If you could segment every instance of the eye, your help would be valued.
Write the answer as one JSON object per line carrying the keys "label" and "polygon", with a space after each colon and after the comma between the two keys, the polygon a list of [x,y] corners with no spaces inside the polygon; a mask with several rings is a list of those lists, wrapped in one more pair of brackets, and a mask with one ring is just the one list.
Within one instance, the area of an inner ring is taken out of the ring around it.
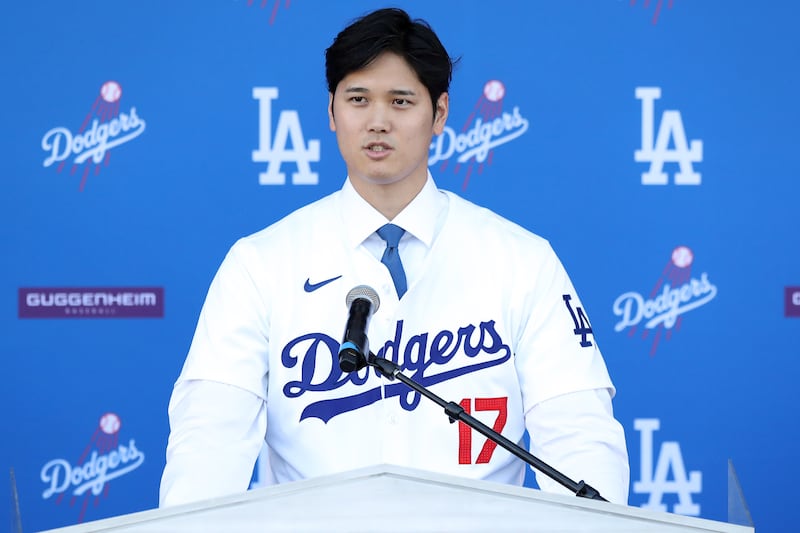
{"label": "eye", "polygon": [[403,106],[403,107],[408,106],[412,104],[412,102],[407,99],[403,98],[397,98],[392,102],[396,105]]}
{"label": "eye", "polygon": [[352,103],[359,104],[366,103],[366,99],[364,96],[356,95],[354,96],[353,96],[348,100],[352,102]]}

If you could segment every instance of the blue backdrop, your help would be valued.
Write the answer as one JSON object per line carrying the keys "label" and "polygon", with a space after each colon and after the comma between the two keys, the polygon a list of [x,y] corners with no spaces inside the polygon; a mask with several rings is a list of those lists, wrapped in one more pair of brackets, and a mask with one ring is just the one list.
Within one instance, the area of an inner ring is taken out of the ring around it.
{"label": "blue backdrop", "polygon": [[[796,460],[800,253],[798,249],[798,40],[795,23],[800,11],[795,3],[716,0],[446,1],[408,0],[394,3],[429,21],[453,55],[463,57],[452,82],[449,130],[431,146],[431,167],[438,184],[497,211],[552,241],[578,289],[618,390],[615,410],[626,431],[631,461],[631,505],[727,521],[730,464],[734,465],[758,531],[781,531],[791,520]],[[0,464],[15,481],[0,483],[0,523],[13,525],[18,507],[26,532],[155,508],[168,431],[166,408],[210,280],[228,248],[239,237],[258,230],[298,207],[340,187],[346,174],[327,120],[323,51],[347,21],[385,2],[300,0],[57,2],[9,3],[0,16],[2,152],[7,193],[0,195],[2,368]]]}

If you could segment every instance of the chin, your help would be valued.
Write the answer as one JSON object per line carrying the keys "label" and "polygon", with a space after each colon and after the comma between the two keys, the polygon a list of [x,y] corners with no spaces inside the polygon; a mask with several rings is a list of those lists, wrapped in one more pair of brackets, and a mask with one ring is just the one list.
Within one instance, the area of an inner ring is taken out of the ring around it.
{"label": "chin", "polygon": [[404,176],[396,173],[388,172],[372,172],[370,173],[365,173],[359,174],[359,179],[370,184],[385,185],[395,183],[403,180]]}

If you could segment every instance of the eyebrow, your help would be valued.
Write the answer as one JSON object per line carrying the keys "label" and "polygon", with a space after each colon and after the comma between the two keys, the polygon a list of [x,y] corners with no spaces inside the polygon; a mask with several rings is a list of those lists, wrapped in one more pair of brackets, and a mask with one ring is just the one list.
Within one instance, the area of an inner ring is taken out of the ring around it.
{"label": "eyebrow", "polygon": [[[416,96],[416,94],[413,90],[407,89],[392,89],[388,91],[387,90],[387,94],[398,96]],[[347,93],[368,93],[372,91],[364,87],[354,86],[352,87],[347,87],[344,92]]]}

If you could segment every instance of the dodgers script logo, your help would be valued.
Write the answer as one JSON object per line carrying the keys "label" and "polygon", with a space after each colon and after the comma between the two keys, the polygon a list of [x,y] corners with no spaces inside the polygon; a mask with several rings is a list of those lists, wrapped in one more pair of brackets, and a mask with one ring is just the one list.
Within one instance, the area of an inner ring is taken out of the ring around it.
{"label": "dodgers script logo", "polygon": [[95,175],[99,174],[101,165],[108,166],[110,157],[110,150],[133,140],[144,132],[147,123],[138,115],[135,107],[130,107],[126,112],[122,112],[120,103],[123,90],[117,81],[107,81],[101,87],[100,92],[76,133],[62,126],[50,129],[42,136],[41,147],[48,154],[43,163],[43,167],[49,167],[58,162],[57,171],[61,172],[70,158],[72,162],[70,174],[75,174],[82,164],[83,168],[79,190],[83,191],[89,174],[93,167]]}
{"label": "dodgers script logo", "polygon": [[318,174],[311,170],[310,163],[320,161],[320,140],[312,139],[306,143],[302,130],[298,112],[294,110],[284,110],[279,113],[274,139],[272,133],[272,102],[278,98],[279,92],[277,87],[254,87],[251,95],[259,102],[259,148],[252,152],[252,161],[256,163],[268,163],[267,170],[259,174],[259,184],[264,185],[282,185],[286,183],[285,173],[281,172],[281,164],[286,163],[293,163],[298,170],[292,174],[292,184],[309,185],[318,185]]}
{"label": "dodgers script logo", "polygon": [[[667,185],[669,181],[668,173],[663,172],[664,163],[678,163],[679,171],[674,174],[674,184],[679,185],[701,185],[701,174],[694,171],[692,163],[703,162],[703,144],[701,140],[693,140],[688,143],[680,112],[675,110],[665,110],[662,114],[657,136],[654,138],[655,130],[654,102],[661,97],[661,89],[657,87],[636,87],[635,97],[641,101],[641,148],[635,151],[633,159],[637,162],[650,163],[649,170],[641,175],[642,185]],[[675,148],[669,148],[671,140]]]}
{"label": "dodgers script logo", "polygon": [[710,282],[706,272],[702,272],[699,277],[692,276],[691,267],[694,260],[694,253],[687,246],[679,246],[673,250],[671,257],[658,281],[648,295],[630,291],[618,296],[613,305],[613,313],[620,318],[614,329],[617,333],[629,327],[629,336],[633,336],[640,325],[644,328],[642,338],[646,339],[654,329],[655,333],[650,355],[654,355],[663,334],[669,339],[673,331],[679,328],[683,314],[709,303],[717,294],[717,287]]}
{"label": "dodgers script logo", "polygon": [[479,174],[483,170],[484,164],[490,164],[492,154],[494,149],[517,138],[526,132],[529,126],[528,120],[523,117],[518,106],[514,106],[510,112],[502,110],[506,89],[504,84],[497,80],[490,80],[484,86],[483,92],[458,134],[452,127],[445,126],[443,133],[432,140],[428,162],[429,167],[441,162],[440,170],[444,171],[450,159],[455,158],[456,162],[453,172],[458,173],[462,164],[468,163],[462,187],[466,189],[475,166],[477,165]]}
{"label": "dodgers script logo", "polygon": [[[426,332],[413,334],[403,342],[403,320],[397,322],[394,339],[386,342],[376,355],[393,361],[413,380],[427,387],[506,362],[511,356],[511,349],[500,337],[493,320],[464,326],[455,331],[444,330],[434,334]],[[287,382],[282,393],[288,398],[298,398],[307,393],[334,391],[347,384],[364,385],[374,370],[369,368],[358,372],[345,373],[340,370],[338,362],[339,342],[324,333],[310,333],[292,340],[282,349],[281,360],[285,369],[300,368],[299,379]],[[367,406],[382,399],[380,385],[353,395],[310,402],[303,411],[299,419],[317,418],[326,423],[335,416]],[[399,397],[400,404],[406,411],[414,411],[421,399],[420,394],[410,390],[403,382],[384,386],[384,398]]]}
{"label": "dodgers script logo", "polygon": [[69,505],[73,506],[79,498],[83,497],[78,523],[84,520],[89,501],[93,497],[97,506],[100,499],[108,496],[110,481],[130,473],[140,467],[145,459],[144,453],[138,449],[134,439],[121,442],[119,436],[121,425],[121,418],[116,413],[107,413],[101,416],[98,426],[79,458],[74,464],[66,459],[58,458],[48,461],[41,469],[40,479],[46,485],[41,497],[45,500],[55,496],[56,504],[61,504],[66,496],[69,500]]}

